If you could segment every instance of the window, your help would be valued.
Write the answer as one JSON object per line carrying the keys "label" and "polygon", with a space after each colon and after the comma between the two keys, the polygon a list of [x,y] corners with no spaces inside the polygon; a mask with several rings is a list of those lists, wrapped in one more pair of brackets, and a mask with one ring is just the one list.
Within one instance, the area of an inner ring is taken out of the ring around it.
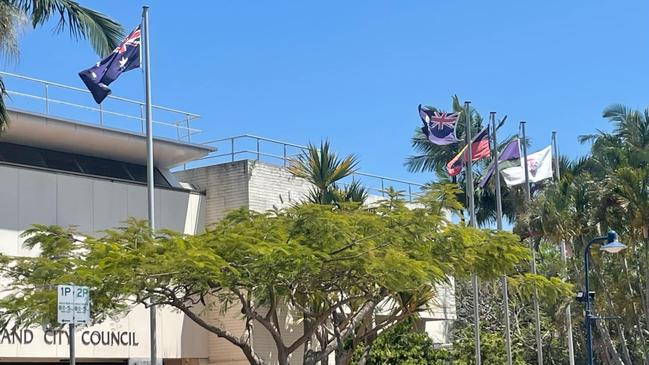
{"label": "window", "polygon": [[[85,174],[141,183],[146,183],[146,166],[118,161],[57,151],[38,148],[14,144],[0,142],[0,161],[17,164]],[[172,187],[169,183],[158,169],[154,169],[154,184],[158,187]]]}

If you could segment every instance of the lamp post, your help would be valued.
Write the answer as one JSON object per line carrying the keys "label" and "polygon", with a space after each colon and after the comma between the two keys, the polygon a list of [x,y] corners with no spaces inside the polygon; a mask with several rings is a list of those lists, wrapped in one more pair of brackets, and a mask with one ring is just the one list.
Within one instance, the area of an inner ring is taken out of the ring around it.
{"label": "lamp post", "polygon": [[607,243],[600,248],[601,251],[605,251],[611,253],[618,253],[623,250],[626,246],[617,241],[617,233],[613,231],[609,231],[606,236],[594,237],[586,246],[584,252],[584,265],[585,277],[584,281],[586,314],[585,312],[586,342],[587,365],[593,365],[592,334],[592,330],[591,321],[593,320],[591,298],[589,288],[589,251],[592,244],[601,241],[606,241]]}

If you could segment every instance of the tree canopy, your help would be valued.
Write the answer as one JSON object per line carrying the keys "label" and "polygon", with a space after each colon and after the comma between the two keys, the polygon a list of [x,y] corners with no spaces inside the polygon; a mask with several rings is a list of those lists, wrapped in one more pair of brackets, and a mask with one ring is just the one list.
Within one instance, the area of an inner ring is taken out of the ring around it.
{"label": "tree canopy", "polygon": [[[1,318],[7,326],[56,325],[56,285],[70,282],[91,287],[92,319],[95,323],[127,312],[136,304],[154,304],[177,308],[207,330],[239,347],[252,364],[265,363],[251,347],[251,325],[269,332],[275,343],[280,364],[285,364],[296,349],[305,347],[304,363],[312,364],[354,341],[358,343],[418,313],[434,296],[434,286],[446,282],[450,276],[465,277],[473,271],[486,280],[506,273],[515,274],[529,252],[512,233],[474,229],[448,222],[440,208],[440,196],[448,200],[448,194],[431,191],[422,198],[420,207],[411,209],[388,199],[373,210],[360,209],[353,203],[334,205],[302,204],[280,212],[256,213],[244,209],[233,212],[200,235],[188,236],[169,231],[160,231],[152,238],[144,222],[133,221],[119,229],[108,231],[101,237],[79,237],[78,231],[52,226],[36,226],[25,232],[26,246],[39,250],[35,257],[2,257],[2,274],[9,284],[10,294],[0,300]],[[218,304],[221,310],[240,309],[246,324],[244,333],[234,333],[204,319],[201,312]],[[289,343],[281,334],[278,311],[286,307],[305,322],[303,335]],[[358,331],[359,325],[371,317],[379,304],[386,307],[389,314],[365,331]],[[322,333],[328,334],[326,343],[316,343],[312,340]]]}

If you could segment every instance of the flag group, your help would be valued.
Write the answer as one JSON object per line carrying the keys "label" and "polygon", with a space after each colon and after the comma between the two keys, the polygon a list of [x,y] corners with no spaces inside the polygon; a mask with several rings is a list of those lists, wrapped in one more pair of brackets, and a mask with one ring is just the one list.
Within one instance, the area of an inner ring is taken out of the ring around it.
{"label": "flag group", "polygon": [[95,101],[99,104],[112,92],[107,86],[114,81],[124,72],[140,67],[140,54],[141,34],[140,25],[134,29],[107,57],[88,69],[79,72],[80,77],[91,93]]}
{"label": "flag group", "polygon": [[456,136],[456,125],[459,117],[459,113],[453,113],[439,112],[426,108],[422,108],[421,103],[418,107],[420,117],[424,125],[421,129],[424,134],[430,142],[439,145],[446,145],[459,142]]}

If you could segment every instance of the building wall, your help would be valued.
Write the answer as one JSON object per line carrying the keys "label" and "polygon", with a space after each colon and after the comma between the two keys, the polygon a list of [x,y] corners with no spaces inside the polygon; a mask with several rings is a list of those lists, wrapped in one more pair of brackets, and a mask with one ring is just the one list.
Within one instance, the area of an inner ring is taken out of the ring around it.
{"label": "building wall", "polygon": [[[0,191],[0,253],[8,255],[33,255],[37,253],[23,248],[20,233],[33,224],[75,226],[82,233],[99,235],[102,230],[119,226],[129,217],[147,219],[146,186],[30,168],[0,165],[0,180],[2,184]],[[80,329],[76,340],[79,358],[147,358],[149,354],[148,311],[139,306],[122,320],[106,322],[87,329]],[[166,309],[158,309],[158,357],[163,358],[207,358],[207,339],[206,332],[177,312]],[[202,195],[186,191],[155,189],[157,228],[166,228],[193,234],[203,229],[204,211],[204,199]],[[0,332],[0,352],[2,359],[17,357],[59,358],[68,356],[67,336],[62,337],[62,344],[46,344],[42,329],[34,328],[32,332],[33,340],[28,344],[21,344]],[[84,345],[82,335],[84,331],[90,331],[87,340],[93,331],[131,332],[135,336],[130,345]]]}

